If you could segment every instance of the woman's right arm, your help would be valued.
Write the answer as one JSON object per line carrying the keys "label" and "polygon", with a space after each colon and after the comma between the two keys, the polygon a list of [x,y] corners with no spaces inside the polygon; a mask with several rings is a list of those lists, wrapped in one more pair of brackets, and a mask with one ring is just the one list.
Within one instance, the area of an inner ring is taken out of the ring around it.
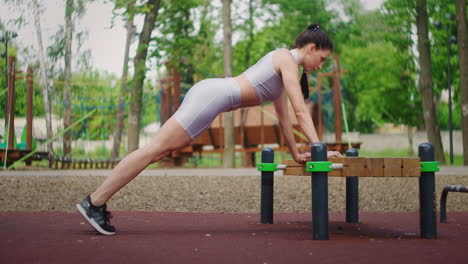
{"label": "woman's right arm", "polygon": [[284,95],[284,91],[279,98],[274,101],[274,105],[276,114],[278,119],[278,123],[280,128],[282,132],[287,146],[291,154],[295,160],[299,153],[297,148],[295,139],[293,133],[292,123],[289,119],[288,106],[285,94]]}

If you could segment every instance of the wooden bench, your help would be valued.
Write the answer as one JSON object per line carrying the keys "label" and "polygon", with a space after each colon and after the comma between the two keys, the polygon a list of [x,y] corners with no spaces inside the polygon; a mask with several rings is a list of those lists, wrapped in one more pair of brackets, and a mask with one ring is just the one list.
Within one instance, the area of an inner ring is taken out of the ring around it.
{"label": "wooden bench", "polygon": [[[346,153],[347,157],[327,159],[327,146],[323,143],[316,143],[311,146],[312,161],[305,164],[300,164],[294,161],[285,161],[285,164],[274,164],[274,153],[272,149],[266,148],[262,151],[262,162],[257,166],[262,175],[261,184],[261,223],[273,224],[273,199],[274,171],[281,169],[284,176],[311,176],[312,200],[312,208],[313,240],[329,240],[328,225],[328,177],[346,177],[346,223],[359,223],[358,208],[358,177],[419,177],[420,219],[420,230],[422,238],[437,238],[436,223],[435,182],[435,171],[438,171],[438,163],[434,161],[434,153],[432,144],[428,143],[419,144],[419,158],[367,158],[359,157],[356,149],[349,149]],[[333,170],[328,168],[333,166]]]}

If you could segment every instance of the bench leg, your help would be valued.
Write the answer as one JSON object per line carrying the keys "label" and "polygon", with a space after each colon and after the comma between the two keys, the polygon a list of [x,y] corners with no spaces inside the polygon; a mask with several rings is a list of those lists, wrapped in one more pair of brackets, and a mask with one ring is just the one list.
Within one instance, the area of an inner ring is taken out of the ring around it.
{"label": "bench leg", "polygon": [[[346,223],[359,223],[359,211],[358,207],[359,197],[359,184],[358,177],[346,177]],[[346,157],[358,157],[358,150],[351,148],[346,151]]]}
{"label": "bench leg", "polygon": [[[419,187],[420,209],[420,228],[421,238],[437,238],[436,216],[435,193],[435,172],[421,172],[421,176],[419,179]],[[433,147],[431,143],[423,143],[419,145],[419,156],[422,161],[434,161],[435,159],[434,151]]]}
{"label": "bench leg", "polygon": [[[329,238],[328,227],[329,223],[328,222],[329,218],[328,211],[328,172],[312,172],[312,183],[311,181],[312,189],[312,214],[313,236],[313,240],[328,240]],[[326,144],[322,143],[314,143],[311,148],[312,157],[312,161],[327,161],[327,149]]]}
{"label": "bench leg", "polygon": [[[274,172],[261,171],[261,217],[260,222],[263,224],[273,224],[273,203],[274,181]],[[261,163],[274,163],[274,152],[272,148],[264,148],[262,152]]]}

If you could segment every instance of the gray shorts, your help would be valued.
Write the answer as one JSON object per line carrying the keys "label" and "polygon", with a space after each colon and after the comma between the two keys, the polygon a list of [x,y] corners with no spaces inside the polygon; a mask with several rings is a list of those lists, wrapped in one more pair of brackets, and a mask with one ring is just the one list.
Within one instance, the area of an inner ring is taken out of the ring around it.
{"label": "gray shorts", "polygon": [[218,114],[238,109],[241,103],[241,97],[240,88],[237,82],[232,78],[215,78],[213,79],[206,79],[195,84],[187,93],[182,103],[173,116],[181,125],[190,137],[191,139],[195,139],[200,134],[209,127]]}

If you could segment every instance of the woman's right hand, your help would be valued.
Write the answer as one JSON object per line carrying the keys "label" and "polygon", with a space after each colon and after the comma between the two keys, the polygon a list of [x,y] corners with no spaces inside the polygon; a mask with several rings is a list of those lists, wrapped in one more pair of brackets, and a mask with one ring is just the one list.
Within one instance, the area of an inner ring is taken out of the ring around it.
{"label": "woman's right hand", "polygon": [[297,154],[294,158],[294,160],[298,163],[302,164],[310,160],[311,156],[311,153],[309,152],[304,152],[306,153]]}

